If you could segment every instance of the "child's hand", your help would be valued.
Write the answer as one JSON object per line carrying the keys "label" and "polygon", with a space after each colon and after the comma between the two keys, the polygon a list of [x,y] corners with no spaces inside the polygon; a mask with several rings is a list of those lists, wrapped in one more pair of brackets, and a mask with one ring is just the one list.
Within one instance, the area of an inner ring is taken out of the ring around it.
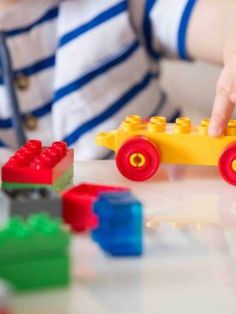
{"label": "child's hand", "polygon": [[225,65],[222,71],[218,80],[215,99],[213,107],[209,129],[209,135],[214,137],[221,136],[224,132],[228,122],[232,115],[236,101],[236,52],[230,57],[225,60]]}
{"label": "child's hand", "polygon": [[[226,13],[224,17],[224,23],[220,25],[223,30],[223,36],[221,36],[222,50],[221,56],[224,66],[217,83],[216,94],[212,112],[211,120],[209,128],[209,135],[216,137],[223,135],[223,134],[232,115],[236,104],[236,45],[235,36],[236,34],[235,29],[236,23],[235,16],[235,12],[236,4],[234,0],[228,0],[228,3],[222,7],[222,11],[224,9]],[[221,13],[217,15],[221,18]]]}
{"label": "child's hand", "polygon": [[232,115],[234,107],[236,104],[236,0],[198,0],[196,2],[190,22],[187,35],[187,46],[189,54],[193,59],[201,59],[219,64],[224,66],[217,83],[216,93],[209,128],[209,135],[216,137],[221,136],[224,132],[228,122]]}

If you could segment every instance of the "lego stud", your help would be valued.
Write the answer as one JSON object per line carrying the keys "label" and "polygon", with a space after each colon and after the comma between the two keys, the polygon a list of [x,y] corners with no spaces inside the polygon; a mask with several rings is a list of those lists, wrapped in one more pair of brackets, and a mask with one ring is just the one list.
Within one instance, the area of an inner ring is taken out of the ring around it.
{"label": "lego stud", "polygon": [[149,123],[148,124],[148,130],[152,132],[164,132],[166,128],[166,118],[164,117],[158,116],[156,116],[151,118]]}
{"label": "lego stud", "polygon": [[60,220],[55,219],[54,221],[51,221],[49,216],[45,213],[40,213],[42,214],[37,214],[32,216],[28,219],[28,223],[29,225],[32,229],[41,233],[43,233],[46,235],[55,234],[55,232],[59,231],[60,227]]}
{"label": "lego stud", "polygon": [[177,117],[176,122],[173,127],[173,130],[175,134],[185,134],[190,132],[191,130],[191,120],[189,118],[183,117],[182,118],[178,118]]}
{"label": "lego stud", "polygon": [[230,136],[235,136],[236,134],[236,120],[230,120],[227,127],[226,132],[225,130],[225,135]]}
{"label": "lego stud", "polygon": [[56,164],[57,162],[54,156],[48,152],[48,150],[45,151],[45,152],[41,154],[38,158],[35,159],[35,169],[39,170],[42,169],[53,168]]}
{"label": "lego stud", "polygon": [[199,126],[198,130],[199,134],[204,135],[208,135],[208,129],[210,121],[210,119],[202,119]]}
{"label": "lego stud", "polygon": [[53,142],[52,147],[53,148],[59,147],[65,151],[66,151],[68,147],[66,142],[58,141],[57,142]]}
{"label": "lego stud", "polygon": [[52,154],[51,150],[47,150],[40,156],[42,156],[43,164],[46,168],[52,168],[56,165],[57,161],[56,160],[55,155]]}
{"label": "lego stud", "polygon": [[127,117],[126,115],[125,121],[136,123],[141,123],[141,121],[142,121],[140,116],[138,115],[128,115]]}
{"label": "lego stud", "polygon": [[61,153],[58,153],[58,151],[54,149],[56,148],[48,148],[46,151],[46,152],[51,159],[53,160],[54,164],[56,164],[62,159],[61,150],[59,152]]}
{"label": "lego stud", "polygon": [[29,140],[26,144],[25,146],[32,152],[35,156],[41,153],[42,147],[42,142],[39,140]]}
{"label": "lego stud", "polygon": [[160,123],[164,124],[165,126],[166,122],[166,117],[160,116],[153,116],[152,118],[151,116],[150,122],[157,123],[157,124]]}
{"label": "lego stud", "polygon": [[141,117],[137,115],[130,115],[128,116],[127,116],[125,120],[122,124],[122,128],[126,131],[130,131],[135,130],[139,127],[141,122],[142,122]]}
{"label": "lego stud", "polygon": [[14,156],[10,158],[9,162],[12,166],[16,166],[21,167],[29,165],[30,161],[25,155],[24,153],[18,152],[14,155]]}
{"label": "lego stud", "polygon": [[191,126],[191,119],[187,117],[181,117],[176,119],[176,124],[181,124],[186,125],[186,124]]}
{"label": "lego stud", "polygon": [[14,235],[15,238],[21,239],[25,238],[29,235],[30,231],[24,224],[22,219],[18,217],[14,217],[8,222],[7,229],[6,231],[10,234]]}
{"label": "lego stud", "polygon": [[57,141],[59,142],[54,142],[51,147],[52,147],[53,150],[57,153],[58,153],[61,158],[61,159],[66,156],[68,147],[66,142],[61,142]]}
{"label": "lego stud", "polygon": [[16,154],[16,155],[21,154],[28,160],[28,163],[32,161],[33,161],[33,160],[35,157],[35,152],[31,150],[26,146],[22,146],[18,151]]}

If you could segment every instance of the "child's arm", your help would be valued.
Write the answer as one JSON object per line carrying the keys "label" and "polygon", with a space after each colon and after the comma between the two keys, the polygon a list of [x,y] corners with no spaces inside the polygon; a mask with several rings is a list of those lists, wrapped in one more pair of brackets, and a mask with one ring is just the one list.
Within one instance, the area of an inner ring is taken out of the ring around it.
{"label": "child's arm", "polygon": [[0,0],[0,12],[5,10],[9,8],[10,6],[19,2],[19,0]]}
{"label": "child's arm", "polygon": [[189,25],[187,37],[187,46],[189,55],[195,58],[215,62],[224,65],[223,69],[217,83],[216,94],[210,123],[209,134],[213,136],[219,136],[223,133],[227,123],[233,112],[236,101],[236,0],[198,0]]}

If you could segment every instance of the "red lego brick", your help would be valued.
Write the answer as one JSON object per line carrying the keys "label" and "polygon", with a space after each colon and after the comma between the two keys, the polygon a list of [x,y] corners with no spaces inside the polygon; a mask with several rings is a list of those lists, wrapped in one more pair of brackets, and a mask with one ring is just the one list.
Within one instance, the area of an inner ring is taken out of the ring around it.
{"label": "red lego brick", "polygon": [[2,182],[22,183],[41,184],[46,184],[51,185],[65,173],[73,164],[74,157],[74,153],[72,149],[68,149],[67,144],[63,142],[55,142],[49,147],[42,147],[41,141],[37,140],[29,140],[26,144],[19,149],[8,161],[2,168]]}
{"label": "red lego brick", "polygon": [[90,230],[97,227],[98,221],[96,216],[93,212],[93,204],[97,199],[102,192],[107,192],[124,191],[128,191],[128,189],[123,187],[106,186],[100,185],[88,184],[84,183],[74,187],[67,191],[63,193],[62,197],[63,211],[63,218],[65,222],[70,225],[72,230],[76,232],[80,232]]}

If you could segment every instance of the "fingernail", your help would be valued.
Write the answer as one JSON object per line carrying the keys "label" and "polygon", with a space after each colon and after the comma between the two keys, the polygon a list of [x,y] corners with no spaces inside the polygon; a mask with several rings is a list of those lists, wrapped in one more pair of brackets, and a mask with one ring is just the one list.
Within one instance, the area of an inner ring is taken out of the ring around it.
{"label": "fingernail", "polygon": [[209,127],[208,134],[213,137],[216,137],[220,135],[220,130],[218,126],[214,124],[211,124]]}

